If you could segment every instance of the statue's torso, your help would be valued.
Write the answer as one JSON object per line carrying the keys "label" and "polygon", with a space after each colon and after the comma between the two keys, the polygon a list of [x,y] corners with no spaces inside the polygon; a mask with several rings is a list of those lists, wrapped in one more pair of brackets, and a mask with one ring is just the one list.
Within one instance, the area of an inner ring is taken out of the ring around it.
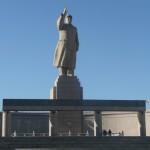
{"label": "statue's torso", "polygon": [[59,40],[64,40],[69,42],[66,43],[70,42],[71,42],[71,43],[75,41],[76,36],[77,32],[77,29],[72,25],[64,24],[62,30],[59,30]]}

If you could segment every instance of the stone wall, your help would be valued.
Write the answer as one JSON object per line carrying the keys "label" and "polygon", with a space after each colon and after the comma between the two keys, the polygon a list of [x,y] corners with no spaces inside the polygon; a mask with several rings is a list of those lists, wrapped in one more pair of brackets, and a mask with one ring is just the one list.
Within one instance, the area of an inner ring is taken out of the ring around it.
{"label": "stone wall", "polygon": [[[138,118],[138,113],[134,112],[103,112],[102,119],[102,123],[103,129],[107,130],[111,129],[113,133],[118,133],[123,131],[125,136],[140,136],[140,126]],[[149,129],[150,123],[150,111],[146,111],[146,130],[147,136],[150,136],[150,127]]]}
{"label": "stone wall", "polygon": [[118,133],[123,131],[125,136],[129,136],[133,135],[136,136],[140,136],[140,131],[138,117],[138,113],[134,112],[103,112],[102,122],[103,130],[105,129],[107,132],[110,128],[113,134],[114,133]]}

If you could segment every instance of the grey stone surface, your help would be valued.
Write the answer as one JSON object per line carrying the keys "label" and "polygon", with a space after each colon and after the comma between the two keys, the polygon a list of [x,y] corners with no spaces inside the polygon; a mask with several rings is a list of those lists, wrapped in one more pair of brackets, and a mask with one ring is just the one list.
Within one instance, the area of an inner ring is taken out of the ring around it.
{"label": "grey stone surface", "polygon": [[81,111],[58,111],[53,115],[51,116],[55,122],[52,122],[52,136],[76,136],[81,133],[82,133],[82,122],[83,118],[82,113]]}
{"label": "grey stone surface", "polygon": [[150,137],[104,137],[55,137],[41,138],[37,138],[31,137],[33,138],[0,138],[1,147],[0,148],[3,150],[8,150],[25,149],[29,148],[28,149],[32,150],[32,148],[37,148],[37,149],[38,150],[38,148],[42,149],[42,148],[56,150],[146,150],[150,149]]}
{"label": "grey stone surface", "polygon": [[[86,106],[98,107],[102,106],[105,107],[120,107],[120,109],[121,111],[121,108],[126,107],[139,108],[143,108],[143,110],[147,110],[146,109],[145,103],[146,104],[145,100],[105,100],[85,99],[82,101],[75,101],[79,99],[75,99],[69,98],[69,100],[67,99],[57,99],[57,101],[55,101],[48,99],[3,99],[3,110],[5,110],[4,108],[16,106],[18,107],[21,106],[25,107],[26,106],[37,106],[35,107],[41,106],[43,107],[48,105],[51,106],[83,106],[88,107]],[[92,109],[95,110],[97,109]],[[72,101],[69,101],[70,100]],[[7,112],[7,109],[6,110]]]}
{"label": "grey stone surface", "polygon": [[15,150],[57,150],[57,148],[18,148]]}
{"label": "grey stone surface", "polygon": [[[3,102],[3,111],[41,111],[60,110],[73,110],[92,111],[116,111],[145,111],[146,109],[145,105],[145,101],[141,100],[98,100],[86,100],[74,99],[70,98],[68,99],[57,99],[57,101],[52,100],[48,99],[44,100],[46,99],[37,100],[39,99],[32,100],[24,99],[4,99]],[[52,96],[56,97],[58,91]],[[68,93],[64,93],[64,95],[69,97]],[[82,96],[82,94],[78,93],[78,96]]]}

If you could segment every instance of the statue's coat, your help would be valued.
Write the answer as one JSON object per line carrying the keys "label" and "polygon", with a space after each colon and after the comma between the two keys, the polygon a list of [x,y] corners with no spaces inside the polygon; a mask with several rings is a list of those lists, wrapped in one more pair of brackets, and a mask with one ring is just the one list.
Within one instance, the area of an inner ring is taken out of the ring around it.
{"label": "statue's coat", "polygon": [[74,69],[76,65],[76,51],[78,50],[79,44],[78,37],[77,28],[70,24],[65,24],[64,21],[65,17],[62,13],[61,15],[57,21],[57,27],[59,31],[59,40],[56,47],[55,52],[54,61],[54,65],[57,67],[64,67],[70,69]]}

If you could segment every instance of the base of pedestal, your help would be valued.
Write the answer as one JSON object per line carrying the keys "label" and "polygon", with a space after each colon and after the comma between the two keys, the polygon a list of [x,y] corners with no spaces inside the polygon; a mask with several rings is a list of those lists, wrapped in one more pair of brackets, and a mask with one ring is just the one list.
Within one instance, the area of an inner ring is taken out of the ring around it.
{"label": "base of pedestal", "polygon": [[83,113],[80,111],[57,111],[55,112],[51,112],[51,122],[52,120],[51,125],[52,123],[51,134],[53,136],[69,136],[70,133],[70,136],[76,136],[80,134],[81,132],[82,134],[82,128]]}

